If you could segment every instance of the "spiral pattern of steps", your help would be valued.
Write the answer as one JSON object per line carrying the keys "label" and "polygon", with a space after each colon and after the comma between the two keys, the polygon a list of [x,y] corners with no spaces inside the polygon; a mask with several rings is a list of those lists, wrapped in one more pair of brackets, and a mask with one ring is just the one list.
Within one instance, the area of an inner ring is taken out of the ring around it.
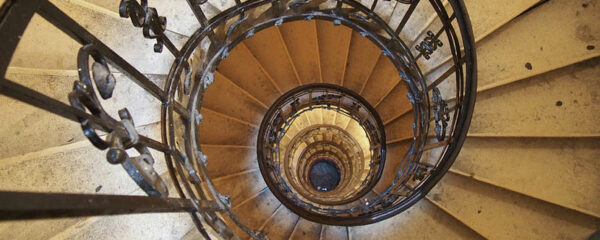
{"label": "spiral pattern of steps", "polygon": [[[360,95],[374,107],[384,123],[387,145],[386,164],[397,165],[410,147],[412,136],[412,106],[395,67],[376,45],[350,28],[319,20],[290,22],[258,32],[233,48],[215,71],[215,78],[202,99],[201,147],[208,160],[206,167],[218,191],[229,195],[233,212],[248,227],[266,232],[271,239],[583,239],[600,229],[600,130],[594,127],[600,111],[600,2],[594,0],[510,1],[506,0],[488,1],[464,0],[473,27],[478,63],[478,97],[469,132],[460,154],[450,170],[425,198],[404,212],[383,221],[363,226],[330,226],[306,220],[284,206],[268,188],[259,169],[256,151],[258,133],[263,116],[279,96],[296,87],[314,83],[327,83],[342,86]],[[120,167],[106,163],[105,154],[88,143],[78,125],[0,94],[0,154],[0,190],[145,195]],[[0,222],[0,239],[202,239],[187,213],[154,213],[150,214]],[[78,43],[36,14],[23,35],[5,77],[67,103],[73,82],[78,79],[76,59]],[[174,58],[167,51],[153,53],[153,41],[142,38],[140,32],[118,14],[119,0],[51,0],[54,4],[112,48],[157,85],[163,86]],[[136,130],[159,140],[161,135],[159,102],[140,87],[128,81],[119,81],[114,96],[102,106],[113,115],[122,106],[127,106],[136,118]],[[185,0],[149,2],[170,20],[166,33],[178,48],[200,27]],[[441,27],[429,5],[425,5],[416,9],[400,37],[414,48],[426,35],[427,30]],[[354,135],[360,126],[327,111],[315,111],[298,125],[332,124]],[[394,1],[382,1],[374,11],[393,27],[400,22],[407,5]],[[421,59],[419,65],[427,79],[435,79],[444,73],[445,67],[429,65],[434,61],[452,64],[445,54],[433,54],[430,60]],[[211,1],[203,6],[209,18],[233,6],[235,1]],[[393,179],[395,169],[387,168],[373,192],[380,193]],[[155,171],[168,180],[169,174],[163,156],[156,154]],[[251,237],[229,220],[225,221],[242,240]],[[114,72],[117,81],[128,77],[124,73]],[[362,0],[369,7],[373,0]],[[302,126],[291,131],[298,134]],[[168,191],[175,192],[171,182]]]}

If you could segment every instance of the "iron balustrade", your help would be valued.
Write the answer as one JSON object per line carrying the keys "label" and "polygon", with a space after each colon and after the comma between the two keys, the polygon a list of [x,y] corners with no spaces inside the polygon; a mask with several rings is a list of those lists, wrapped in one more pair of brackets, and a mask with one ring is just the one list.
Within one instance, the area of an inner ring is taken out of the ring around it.
{"label": "iron balustrade", "polygon": [[[42,218],[84,215],[102,215],[120,213],[163,212],[188,212],[204,238],[210,239],[202,223],[207,224],[223,238],[232,238],[234,233],[218,213],[226,215],[239,227],[255,239],[266,239],[265,233],[250,229],[235,216],[228,196],[221,194],[212,182],[205,165],[209,159],[202,152],[198,139],[202,138],[198,130],[202,120],[201,108],[203,96],[214,79],[214,72],[220,61],[228,56],[231,49],[245,39],[266,28],[280,25],[286,22],[319,19],[350,27],[373,42],[394,65],[408,90],[414,121],[411,147],[401,162],[409,167],[398,172],[393,182],[381,193],[368,192],[365,196],[370,199],[340,216],[337,212],[315,206],[286,201],[283,196],[288,189],[274,193],[285,205],[304,218],[331,225],[360,225],[381,221],[407,209],[423,197],[440,179],[454,161],[464,142],[474,107],[476,86],[476,60],[473,36],[466,8],[461,0],[448,0],[449,8],[439,0],[429,1],[443,27],[422,39],[422,43],[414,42],[416,53],[400,38],[419,4],[427,4],[426,1],[402,0],[397,3],[409,5],[399,24],[394,29],[375,12],[378,1],[374,0],[371,6],[365,6],[355,0],[315,1],[259,0],[236,1],[234,6],[209,19],[200,7],[208,1],[190,0],[186,1],[201,25],[179,50],[164,33],[168,22],[146,1],[122,0],[119,8],[121,17],[130,18],[134,25],[142,28],[143,36],[157,41],[154,50],[160,53],[164,45],[175,58],[164,87],[157,85],[82,26],[47,0],[7,0],[0,9],[0,80],[0,93],[70,120],[82,125],[84,133],[97,148],[107,150],[107,160],[112,164],[122,164],[128,172],[151,168],[154,159],[147,149],[155,149],[164,154],[171,179],[175,185],[177,198],[167,197],[169,193],[163,189],[160,177],[151,170],[129,175],[150,197],[127,196],[73,195],[0,191],[0,212],[6,213],[1,220],[27,218]],[[69,105],[6,78],[7,69],[21,37],[34,14],[38,14],[81,45],[79,64],[84,68],[79,71],[80,79],[75,82]],[[118,120],[106,116],[91,89],[98,89],[102,98],[110,98],[115,82],[109,67],[113,67],[160,101],[161,117],[161,140],[152,139],[136,132],[133,123],[135,117],[128,113],[125,105]],[[429,56],[435,55],[441,49],[449,50],[448,58],[432,64],[434,69],[444,70],[442,75],[422,74],[419,65]],[[435,162],[421,162],[424,153],[430,154],[432,149],[437,149]],[[369,141],[379,141],[378,149],[386,149],[384,131]],[[435,139],[429,136],[432,113],[435,117]],[[136,149],[141,155],[132,158],[124,152],[128,149]],[[446,91],[439,87],[444,83],[453,83],[454,91]],[[382,160],[379,164],[383,167],[386,151],[380,151],[378,158]],[[94,61],[89,76],[89,63],[84,61],[91,56]],[[27,206],[18,204],[17,199],[27,198]],[[382,131],[373,126],[363,125],[372,132]],[[93,203],[107,201],[102,204],[82,205],[84,200]],[[103,140],[97,132],[106,133],[108,137]],[[130,205],[132,201],[145,202],[137,206]],[[430,101],[430,91],[434,91],[435,99]],[[454,104],[449,109],[445,104]]]}

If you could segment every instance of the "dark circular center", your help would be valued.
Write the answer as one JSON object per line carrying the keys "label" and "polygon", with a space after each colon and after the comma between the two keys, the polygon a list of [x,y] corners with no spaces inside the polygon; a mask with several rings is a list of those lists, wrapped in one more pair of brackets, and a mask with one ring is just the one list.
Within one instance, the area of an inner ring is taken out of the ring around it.
{"label": "dark circular center", "polygon": [[341,177],[340,171],[337,165],[331,161],[323,159],[324,160],[317,160],[315,164],[312,165],[309,171],[309,179],[312,185],[316,190],[325,192],[330,191],[336,188],[340,181]]}

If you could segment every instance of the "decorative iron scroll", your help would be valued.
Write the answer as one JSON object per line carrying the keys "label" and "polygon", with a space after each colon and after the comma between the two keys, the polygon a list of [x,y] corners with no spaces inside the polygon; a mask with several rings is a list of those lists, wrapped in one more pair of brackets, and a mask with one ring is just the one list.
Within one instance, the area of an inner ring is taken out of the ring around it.
{"label": "decorative iron scroll", "polygon": [[415,46],[416,50],[420,52],[423,56],[426,59],[430,59],[430,55],[436,50],[443,45],[442,41],[438,39],[432,31],[427,31],[427,35],[419,45]]}
{"label": "decorative iron scroll", "polygon": [[434,104],[433,109],[435,124],[435,129],[436,137],[438,141],[442,141],[445,139],[446,131],[450,118],[448,110],[448,106],[445,100],[443,100],[442,96],[439,89],[436,86],[433,90],[432,100]]}
{"label": "decorative iron scroll", "polygon": [[156,9],[148,6],[148,0],[141,0],[141,4],[134,0],[121,0],[119,7],[119,13],[122,18],[130,18],[132,23],[136,27],[142,27],[144,37],[150,39],[156,39],[157,43],[154,46],[154,51],[158,53],[162,52],[164,43],[161,37],[163,37],[167,22],[167,17],[159,16]]}
{"label": "decorative iron scroll", "polygon": [[[69,100],[72,106],[83,111],[88,111],[108,124],[100,129],[96,126],[92,126],[87,119],[79,118],[84,134],[96,148],[103,150],[108,148],[107,155],[108,162],[112,164],[121,164],[130,176],[149,196],[164,197],[168,196],[167,186],[153,168],[154,160],[147,146],[141,141],[130,113],[126,108],[119,110],[120,121],[114,119],[106,113],[94,91],[94,84],[103,99],[109,99],[112,95],[116,82],[108,67],[105,58],[93,49],[93,45],[86,45],[81,48],[78,54],[79,81],[75,81],[73,89],[69,96]],[[141,155],[134,157],[130,157],[126,150],[133,148]],[[89,55],[95,60],[92,66],[92,76],[90,76],[89,61]],[[98,134],[97,129],[108,133],[105,140]]]}

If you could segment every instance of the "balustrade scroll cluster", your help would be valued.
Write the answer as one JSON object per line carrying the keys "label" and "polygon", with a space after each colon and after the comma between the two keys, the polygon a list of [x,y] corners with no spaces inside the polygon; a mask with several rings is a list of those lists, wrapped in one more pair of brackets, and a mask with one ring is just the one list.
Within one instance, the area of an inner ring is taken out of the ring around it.
{"label": "balustrade scroll cluster", "polygon": [[[69,99],[72,106],[83,111],[88,111],[93,115],[104,121],[107,125],[100,128],[91,125],[87,119],[79,117],[78,119],[85,135],[95,147],[101,150],[109,148],[107,152],[107,161],[112,164],[121,164],[130,176],[149,196],[164,197],[168,196],[167,186],[153,167],[155,160],[135,128],[133,119],[126,107],[118,111],[120,121],[113,118],[106,113],[94,91],[94,85],[104,100],[111,98],[116,84],[115,80],[104,57],[91,45],[86,45],[79,50],[78,63],[79,81],[75,81],[73,89],[69,95]],[[126,150],[133,148],[141,155],[134,157],[130,157]],[[98,129],[107,133],[106,139],[102,139],[98,133]],[[90,55],[94,61],[92,65],[92,76],[90,76],[89,61]]]}

